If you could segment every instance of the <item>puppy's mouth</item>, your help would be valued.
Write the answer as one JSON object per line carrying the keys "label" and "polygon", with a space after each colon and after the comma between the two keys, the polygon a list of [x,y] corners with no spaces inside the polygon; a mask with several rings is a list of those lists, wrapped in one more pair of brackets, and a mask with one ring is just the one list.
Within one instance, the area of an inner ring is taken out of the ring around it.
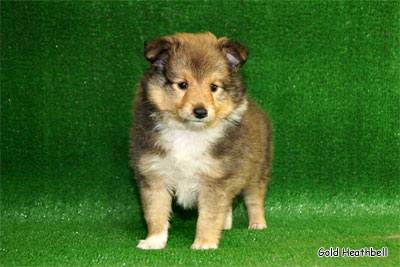
{"label": "puppy's mouth", "polygon": [[196,119],[184,119],[184,122],[189,123],[194,123],[203,124],[209,122],[208,120]]}
{"label": "puppy's mouth", "polygon": [[210,122],[210,120],[206,119],[190,119],[184,118],[182,122],[187,127],[195,129],[198,128],[203,128],[208,126]]}

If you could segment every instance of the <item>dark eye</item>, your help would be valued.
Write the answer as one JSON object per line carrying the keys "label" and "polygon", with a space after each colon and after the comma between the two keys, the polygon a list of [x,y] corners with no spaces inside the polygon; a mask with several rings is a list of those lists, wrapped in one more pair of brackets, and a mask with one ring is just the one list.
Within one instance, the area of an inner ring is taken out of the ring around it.
{"label": "dark eye", "polygon": [[179,88],[182,89],[187,89],[188,88],[188,84],[186,82],[182,82],[178,84]]}
{"label": "dark eye", "polygon": [[214,84],[210,84],[212,85],[210,87],[212,92],[216,92],[218,88],[218,86]]}

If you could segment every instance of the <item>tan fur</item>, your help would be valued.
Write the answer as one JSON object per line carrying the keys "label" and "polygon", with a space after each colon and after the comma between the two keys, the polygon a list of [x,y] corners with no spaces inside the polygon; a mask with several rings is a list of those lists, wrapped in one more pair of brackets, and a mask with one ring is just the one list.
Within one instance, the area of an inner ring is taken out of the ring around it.
{"label": "tan fur", "polygon": [[[166,36],[145,45],[145,56],[154,65],[145,73],[137,93],[134,112],[135,122],[131,137],[131,145],[132,165],[135,169],[140,190],[144,214],[148,227],[148,237],[139,243],[138,247],[144,249],[157,249],[165,247],[168,234],[168,220],[171,210],[172,198],[176,198],[177,203],[187,208],[197,205],[199,213],[195,240],[192,249],[214,249],[218,247],[222,229],[230,229],[232,225],[232,202],[235,196],[242,193],[247,207],[249,219],[249,229],[262,229],[267,227],[264,212],[264,201],[271,164],[272,150],[269,123],[265,115],[246,95],[246,89],[236,72],[246,61],[248,52],[244,47],[225,38],[217,39],[212,33],[196,34],[184,34]],[[199,108],[205,109],[208,114],[203,118],[196,117],[194,110]],[[178,86],[184,81],[189,86],[183,90]],[[211,91],[211,85],[217,85],[217,91]]]}

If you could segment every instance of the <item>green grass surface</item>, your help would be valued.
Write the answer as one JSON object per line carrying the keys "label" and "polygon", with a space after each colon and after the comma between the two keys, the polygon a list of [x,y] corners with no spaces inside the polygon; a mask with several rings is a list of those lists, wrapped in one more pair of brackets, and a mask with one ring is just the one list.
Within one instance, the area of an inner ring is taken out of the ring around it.
{"label": "green grass surface", "polygon": [[[399,1],[356,1],[224,2],[220,1],[98,2],[13,2],[1,1],[1,189],[0,262],[2,266],[17,265],[287,265],[400,265],[400,203],[399,199],[400,139],[400,52]],[[250,47],[250,57],[242,71],[252,98],[271,115],[275,131],[275,149],[274,170],[266,202],[266,214],[269,228],[263,231],[248,231],[245,209],[240,200],[235,204],[233,229],[223,233],[220,249],[213,251],[193,251],[189,249],[195,234],[196,211],[185,211],[175,206],[167,249],[160,251],[142,251],[135,248],[138,240],[145,237],[146,229],[142,216],[137,189],[128,162],[128,139],[131,120],[130,109],[136,85],[148,64],[143,57],[143,41],[178,32],[197,32],[208,31],[240,41]],[[371,246],[375,248],[389,247],[389,256],[385,258],[319,258],[316,251],[321,247],[347,247],[358,249]]]}

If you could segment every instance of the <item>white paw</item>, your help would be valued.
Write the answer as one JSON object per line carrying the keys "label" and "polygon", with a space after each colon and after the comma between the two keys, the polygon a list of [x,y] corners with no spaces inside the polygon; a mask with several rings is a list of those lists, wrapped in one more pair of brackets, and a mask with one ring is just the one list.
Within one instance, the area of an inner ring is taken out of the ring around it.
{"label": "white paw", "polygon": [[214,243],[198,243],[196,242],[192,244],[191,249],[199,250],[212,249],[217,249],[218,247],[218,245]]}
{"label": "white paw", "polygon": [[137,248],[148,250],[153,249],[161,249],[165,248],[167,241],[167,237],[164,235],[157,235],[159,236],[154,236],[150,237],[145,240],[140,240],[138,246],[137,244]]}
{"label": "white paw", "polygon": [[267,225],[265,224],[252,224],[250,225],[249,225],[248,229],[263,229],[267,228]]}

